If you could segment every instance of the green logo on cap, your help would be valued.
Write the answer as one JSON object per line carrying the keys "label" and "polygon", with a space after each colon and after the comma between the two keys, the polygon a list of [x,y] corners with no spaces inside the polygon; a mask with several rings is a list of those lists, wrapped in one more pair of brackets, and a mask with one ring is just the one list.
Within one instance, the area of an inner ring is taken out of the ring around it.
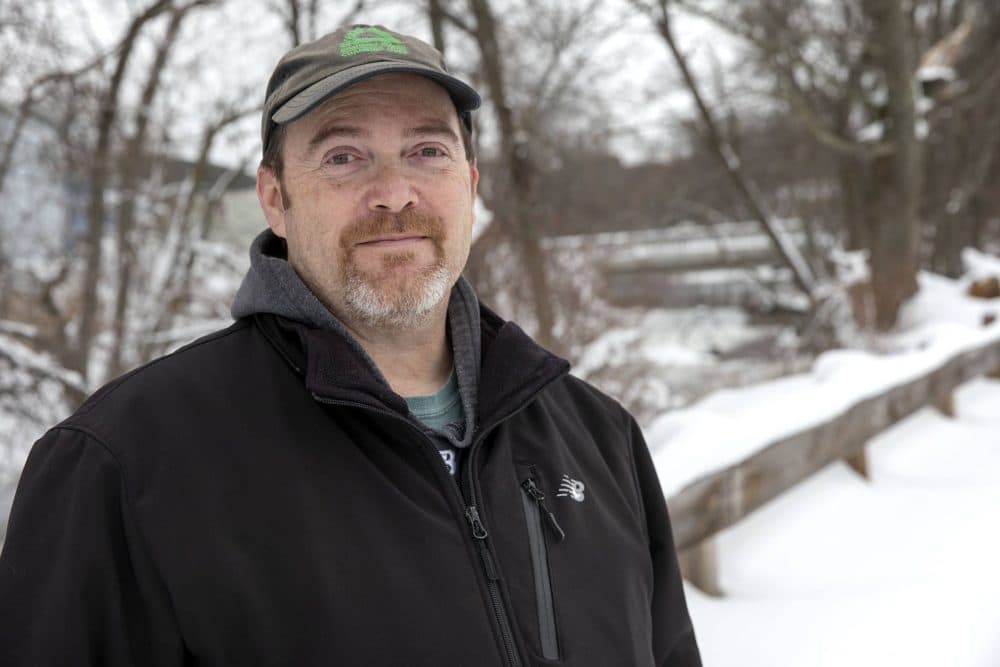
{"label": "green logo on cap", "polygon": [[382,52],[388,52],[400,54],[407,54],[409,49],[397,38],[385,31],[376,27],[366,26],[359,26],[349,31],[340,44],[340,55],[345,58],[363,53]]}

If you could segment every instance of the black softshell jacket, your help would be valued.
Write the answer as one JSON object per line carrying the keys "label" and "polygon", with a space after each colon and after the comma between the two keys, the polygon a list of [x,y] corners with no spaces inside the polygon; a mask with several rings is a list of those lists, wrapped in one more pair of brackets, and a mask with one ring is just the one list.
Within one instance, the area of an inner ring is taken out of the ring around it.
{"label": "black softshell jacket", "polygon": [[6,667],[211,665],[237,667],[343,665],[508,667],[512,665],[651,666],[687,667],[701,664],[681,585],[665,504],[646,446],[634,421],[618,404],[567,373],[567,364],[536,346],[520,329],[484,309],[478,426],[456,481],[426,434],[408,417],[404,400],[380,383],[335,332],[308,329],[273,315],[256,315],[125,376],[96,393],[77,413],[36,442],[20,480],[0,565],[0,664]]}

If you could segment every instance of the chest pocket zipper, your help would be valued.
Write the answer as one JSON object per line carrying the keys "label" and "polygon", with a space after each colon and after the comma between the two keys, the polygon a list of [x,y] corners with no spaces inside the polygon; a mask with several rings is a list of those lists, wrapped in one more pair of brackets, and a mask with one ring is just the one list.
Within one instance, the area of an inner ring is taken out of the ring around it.
{"label": "chest pocket zipper", "polygon": [[529,476],[521,483],[523,504],[526,517],[536,597],[542,655],[546,659],[555,660],[559,658],[558,641],[555,619],[553,596],[549,568],[548,546],[545,537],[545,524],[548,525],[556,541],[563,541],[565,534],[552,513],[545,505],[545,495],[537,485],[533,476]]}

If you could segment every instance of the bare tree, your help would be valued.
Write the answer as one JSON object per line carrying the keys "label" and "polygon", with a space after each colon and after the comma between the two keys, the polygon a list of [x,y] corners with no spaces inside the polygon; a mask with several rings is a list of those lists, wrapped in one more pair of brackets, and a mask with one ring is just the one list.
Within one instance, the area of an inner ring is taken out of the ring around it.
{"label": "bare tree", "polygon": [[518,141],[518,131],[511,102],[508,96],[496,22],[488,0],[468,0],[475,23],[475,37],[480,49],[482,67],[500,128],[500,141],[509,180],[510,211],[506,221],[520,248],[531,292],[534,296],[535,314],[537,318],[538,338],[543,345],[553,347],[555,343],[553,328],[554,322],[547,263],[541,245],[540,224],[535,214],[537,194],[535,188],[537,183],[536,166],[531,160],[531,151],[523,141]]}
{"label": "bare tree", "polygon": [[[251,96],[237,89],[228,92],[237,102],[222,104],[221,116],[209,120],[198,160],[187,177],[188,189],[163,179],[183,165],[172,153],[165,129],[172,121],[168,107],[157,108],[158,92],[171,65],[171,53],[178,49],[182,23],[196,9],[220,6],[221,0],[174,0],[150,4],[131,19],[114,47],[84,59],[84,64],[45,72],[28,81],[21,101],[5,125],[0,163],[4,186],[13,165],[21,183],[54,180],[65,188],[54,205],[64,206],[64,241],[54,240],[50,249],[31,248],[32,255],[21,262],[17,287],[4,290],[0,321],[10,328],[0,343],[7,348],[0,370],[19,380],[0,390],[0,409],[27,415],[38,391],[44,391],[53,410],[71,409],[97,384],[162,350],[163,346],[148,347],[142,327],[168,324],[184,306],[194,286],[195,246],[210,233],[222,194],[240,168],[216,176],[208,169],[210,152],[221,131],[258,109],[242,101]],[[3,217],[0,238],[8,238],[18,221],[12,215]],[[40,41],[31,46],[43,54],[62,45]],[[109,355],[98,364],[90,361],[98,348]],[[75,227],[83,217],[87,235],[81,240]],[[161,254],[168,254],[175,263],[162,270]],[[109,80],[100,75],[105,64],[114,71]],[[115,222],[114,246],[109,245],[111,222]],[[31,138],[25,149],[17,153],[24,136]],[[109,257],[103,248],[113,247],[116,253]],[[132,101],[124,90],[136,91]]]}
{"label": "bare tree", "polygon": [[145,25],[171,7],[171,0],[157,0],[131,21],[119,48],[114,72],[101,99],[97,127],[97,133],[89,177],[89,205],[87,215],[86,254],[87,258],[82,290],[80,323],[75,345],[75,351],[70,360],[72,367],[87,376],[93,338],[97,332],[99,315],[98,286],[102,269],[103,252],[102,245],[107,214],[105,198],[109,171],[111,165],[112,129],[119,112],[119,95],[136,42]]}
{"label": "bare tree", "polygon": [[924,238],[931,266],[935,271],[953,276],[962,273],[961,250],[968,246],[983,247],[990,210],[988,188],[996,185],[1000,148],[1000,71],[993,64],[1000,55],[1000,6],[985,0],[954,5],[950,11],[941,3],[934,3],[923,13],[925,24],[916,26],[925,35],[921,42],[926,45],[917,73],[925,98],[927,128],[925,174],[921,212],[925,221]]}
{"label": "bare tree", "polygon": [[39,99],[51,93],[53,87],[61,83],[72,82],[104,64],[110,54],[100,53],[87,63],[75,69],[59,69],[42,74],[28,84],[7,131],[0,152],[0,192],[2,192],[25,125]]}
{"label": "bare tree", "polygon": [[918,206],[922,173],[921,150],[916,134],[916,117],[913,80],[914,68],[914,39],[901,4],[896,0],[864,0],[862,7],[872,26],[867,45],[884,78],[887,95],[884,111],[885,139],[894,148],[888,154],[876,157],[867,165],[865,224],[869,234],[870,261],[876,328],[884,330],[895,324],[900,307],[917,289],[916,276],[920,263]]}
{"label": "bare tree", "polygon": [[[166,347],[161,332],[171,329],[190,299],[198,245],[209,237],[213,218],[213,211],[230,181],[248,166],[249,158],[240,165],[221,174],[215,183],[208,184],[209,158],[220,133],[228,127],[249,115],[259,113],[259,106],[225,108],[217,118],[206,124],[202,132],[198,155],[173,205],[167,244],[159,251],[154,263],[162,268],[153,272],[153,284],[148,286],[148,291],[159,296],[155,301],[146,300],[146,307],[135,316],[139,337],[136,350],[138,360],[151,359]],[[196,215],[200,204],[201,215]]]}
{"label": "bare tree", "polygon": [[[494,223],[476,243],[467,273],[487,300],[495,300],[499,292],[514,296],[522,310],[520,316],[543,345],[567,353],[567,332],[574,329],[568,320],[575,314],[560,306],[559,278],[543,242],[557,214],[548,205],[541,191],[543,173],[564,147],[560,119],[585,117],[585,109],[601,109],[600,104],[592,99],[580,102],[581,81],[597,73],[587,68],[594,49],[585,48],[587,32],[609,29],[593,20],[593,11],[598,3],[592,0],[586,4],[558,2],[550,5],[526,5],[518,12],[497,13],[490,0],[468,0],[464,3],[435,0],[427,5],[432,26],[443,17],[443,22],[471,39],[480,58],[474,76],[481,77],[489,111],[495,120],[497,145],[491,172],[485,176],[480,189],[494,216]],[[517,49],[507,43],[515,33],[520,42]]]}
{"label": "bare tree", "polygon": [[210,4],[207,0],[197,0],[187,4],[176,6],[170,12],[170,19],[164,36],[159,42],[142,91],[136,116],[135,128],[126,141],[122,159],[117,161],[120,189],[123,195],[117,217],[117,281],[112,322],[112,344],[108,372],[109,377],[118,376],[124,369],[122,364],[125,341],[126,318],[131,291],[135,288],[132,282],[136,248],[133,237],[134,230],[140,166],[147,162],[144,155],[152,106],[160,85],[169,54],[176,43],[178,33],[185,18],[192,9]]}
{"label": "bare tree", "polygon": [[740,158],[729,139],[719,126],[712,113],[688,64],[686,56],[680,50],[673,32],[670,0],[660,0],[656,6],[645,4],[639,0],[633,0],[633,5],[651,16],[666,44],[696,105],[709,143],[733,185],[740,194],[754,218],[761,226],[792,273],[798,286],[815,306],[815,282],[811,268],[794,244],[783,234],[764,197],[757,186],[745,171]]}
{"label": "bare tree", "polygon": [[435,48],[442,53],[446,52],[445,35],[445,17],[441,0],[427,0],[427,13],[432,35],[432,41]]}
{"label": "bare tree", "polygon": [[[858,292],[860,304],[871,303],[871,308],[858,307],[857,313],[874,311],[869,324],[882,330],[894,325],[901,304],[914,292],[920,259],[918,205],[922,168],[914,94],[915,44],[911,18],[897,0],[842,0],[821,3],[784,0],[753,0],[737,5],[721,5],[700,0],[657,0],[661,17],[669,4],[705,18],[743,40],[756,67],[773,81],[772,95],[818,144],[838,160],[847,246],[868,251],[872,276],[868,289]],[[635,2],[649,11],[652,7],[648,2]]]}
{"label": "bare tree", "polygon": [[[320,0],[272,0],[268,5],[269,9],[280,18],[285,32],[292,47],[315,39],[319,36],[318,29],[320,21]],[[357,16],[366,5],[366,0],[355,0],[334,23],[339,26],[347,23]]]}

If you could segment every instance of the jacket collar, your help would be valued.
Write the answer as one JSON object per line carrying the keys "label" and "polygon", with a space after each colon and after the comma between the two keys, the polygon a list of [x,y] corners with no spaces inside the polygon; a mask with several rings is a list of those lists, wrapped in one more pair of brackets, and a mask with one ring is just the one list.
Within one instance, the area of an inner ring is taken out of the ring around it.
{"label": "jacket collar", "polygon": [[[393,391],[376,364],[347,330],[304,284],[287,261],[287,245],[267,229],[253,241],[250,251],[251,264],[231,309],[235,318],[252,316],[279,351],[304,377],[309,391],[328,400],[359,403],[408,415],[405,400]],[[518,407],[548,382],[565,373],[569,364],[540,348],[516,325],[506,322],[480,304],[472,287],[461,277],[449,297],[448,328],[466,422],[462,435],[453,439],[452,445],[460,447],[470,444],[475,425],[487,423],[507,408]]]}
{"label": "jacket collar", "polygon": [[[304,375],[305,386],[313,395],[323,400],[359,404],[373,409],[390,411],[404,417],[408,414],[407,403],[383,379],[372,373],[369,363],[357,352],[357,344],[338,329],[315,329],[273,314],[258,314],[253,317],[263,334],[297,372]],[[476,429],[498,422],[521,408],[545,387],[569,372],[569,363],[542,348],[514,323],[505,321],[480,303],[481,356]]]}
{"label": "jacket collar", "polygon": [[567,374],[570,366],[567,361],[553,354],[536,343],[516,323],[505,321],[488,308],[480,304],[483,341],[479,410],[481,417],[477,427],[486,427],[518,410],[549,384]]}

